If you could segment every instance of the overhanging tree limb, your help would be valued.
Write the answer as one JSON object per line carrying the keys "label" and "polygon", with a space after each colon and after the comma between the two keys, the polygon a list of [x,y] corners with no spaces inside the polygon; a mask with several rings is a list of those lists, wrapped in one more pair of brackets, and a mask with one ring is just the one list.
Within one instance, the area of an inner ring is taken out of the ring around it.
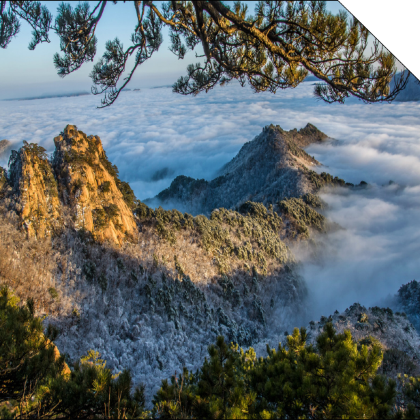
{"label": "overhanging tree limb", "polygon": [[[321,81],[314,88],[315,96],[327,102],[343,102],[352,95],[366,102],[392,101],[406,87],[410,73],[396,74],[395,58],[374,40],[371,52],[367,53],[369,32],[356,18],[349,22],[345,12],[334,15],[327,11],[325,1],[259,1],[254,16],[248,15],[247,5],[238,1],[232,5],[219,1],[170,1],[165,3],[135,0],[134,5],[137,21],[131,44],[125,51],[119,41],[107,42],[107,51],[91,72],[94,94],[105,94],[101,106],[108,106],[115,102],[123,88],[128,84],[138,66],[150,58],[162,43],[161,27],[165,25],[170,28],[171,45],[170,50],[181,59],[199,44],[203,46],[205,63],[187,68],[187,77],[181,77],[173,86],[174,91],[183,94],[196,94],[235,79],[243,86],[247,81],[255,92],[268,90],[274,93],[278,90],[298,86],[310,73]],[[73,10],[69,4],[61,4],[54,26],[49,25],[52,18],[47,9],[38,2],[2,1],[0,19],[0,46],[5,49],[19,30],[19,20],[25,20],[32,26],[34,38],[29,47],[33,49],[39,42],[49,42],[47,30],[52,29],[60,38],[60,47],[65,56],[54,55],[54,61],[59,75],[63,77],[79,68],[86,61],[92,61],[96,53],[95,31],[107,5],[107,1],[99,1],[90,14],[88,3],[80,4]],[[120,83],[129,58],[135,51],[137,56],[128,76]],[[6,12],[6,2],[10,6]]]}

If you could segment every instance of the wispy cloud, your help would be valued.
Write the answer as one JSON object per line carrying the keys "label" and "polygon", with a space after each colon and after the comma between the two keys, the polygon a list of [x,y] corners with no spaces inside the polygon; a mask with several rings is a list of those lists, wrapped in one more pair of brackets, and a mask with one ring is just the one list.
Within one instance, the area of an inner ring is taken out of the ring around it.
{"label": "wispy cloud", "polygon": [[418,217],[420,206],[420,186],[402,188],[395,183],[384,187],[375,185],[368,189],[355,192],[346,190],[323,193],[322,198],[330,205],[326,214],[328,218],[340,224],[345,229],[315,238],[320,259],[315,263],[304,253],[296,252],[303,262],[302,273],[311,292],[313,316],[328,315],[336,309],[343,310],[356,301],[366,306],[389,305],[388,297],[393,296],[402,284],[420,276],[420,265],[418,257],[420,251],[420,221]]}

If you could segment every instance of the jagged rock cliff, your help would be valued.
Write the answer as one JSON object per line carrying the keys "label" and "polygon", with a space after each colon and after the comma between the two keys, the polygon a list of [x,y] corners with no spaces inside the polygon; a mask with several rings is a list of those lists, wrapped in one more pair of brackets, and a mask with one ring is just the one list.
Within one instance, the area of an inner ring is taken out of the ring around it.
{"label": "jagged rock cliff", "polygon": [[59,187],[60,196],[64,204],[70,207],[76,229],[84,229],[94,234],[95,238],[102,240],[110,240],[119,244],[127,235],[132,236],[137,232],[137,228],[132,211],[125,201],[122,193],[118,187],[120,182],[117,176],[117,169],[108,161],[99,136],[87,136],[73,125],[68,125],[62,134],[53,139],[56,147],[52,163]]}
{"label": "jagged rock cliff", "polygon": [[218,177],[210,181],[198,180],[184,176],[177,176],[169,188],[161,192],[153,199],[145,200],[152,205],[182,208],[194,214],[202,213],[208,214],[215,208],[221,207],[228,208],[235,208],[247,201],[261,202],[266,205],[276,203],[285,198],[298,197],[315,191],[319,188],[316,181],[320,177],[310,169],[320,163],[307,154],[302,148],[312,143],[325,141],[329,137],[310,124],[302,129],[286,131],[277,126],[272,125],[265,127],[260,135],[243,146],[236,157],[222,168]]}
{"label": "jagged rock cliff", "polygon": [[[42,237],[50,236],[53,231],[70,225],[77,230],[83,229],[89,232],[98,240],[109,240],[119,245],[125,238],[136,235],[137,227],[131,207],[134,195],[128,185],[119,181],[117,168],[108,161],[99,136],[87,136],[73,125],[68,125],[62,133],[54,139],[56,147],[51,164],[47,158],[45,149],[35,144],[24,142],[24,146],[17,152],[12,150],[8,177],[11,188],[10,196],[13,208],[18,214],[29,236]],[[6,182],[3,170],[0,180],[0,186]]]}
{"label": "jagged rock cliff", "polygon": [[7,182],[6,174],[6,170],[5,172],[4,168],[0,167],[0,193],[1,193],[3,188]]}
{"label": "jagged rock cliff", "polygon": [[50,164],[45,153],[45,149],[35,144],[29,144],[24,141],[24,146],[17,152],[13,150],[10,159],[9,181],[14,198],[14,208],[19,215],[22,223],[30,236],[42,237],[49,236],[54,230],[59,228],[60,224],[60,203],[58,196],[57,184]]}

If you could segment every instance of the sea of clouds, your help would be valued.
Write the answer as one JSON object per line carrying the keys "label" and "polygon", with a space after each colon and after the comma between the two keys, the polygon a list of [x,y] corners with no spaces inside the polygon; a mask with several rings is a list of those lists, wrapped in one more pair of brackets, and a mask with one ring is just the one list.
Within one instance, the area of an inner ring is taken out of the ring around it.
{"label": "sea of clouds", "polygon": [[[182,174],[198,178],[211,179],[223,165],[236,155],[242,145],[259,134],[263,126],[273,123],[285,129],[300,128],[309,122],[338,141],[309,147],[307,151],[326,166],[321,169],[355,184],[363,180],[371,184],[368,189],[356,191],[341,189],[324,192],[322,196],[329,206],[325,215],[344,229],[317,238],[320,260],[316,263],[303,252],[295,250],[303,264],[301,269],[313,297],[314,316],[327,315],[336,309],[342,310],[356,301],[367,306],[386,303],[388,297],[395,294],[401,284],[419,277],[420,269],[420,102],[411,102],[367,105],[353,99],[344,104],[326,104],[314,99],[312,82],[305,82],[295,89],[280,91],[276,94],[255,94],[249,89],[234,84],[194,97],[185,97],[172,93],[170,87],[124,92],[115,105],[104,109],[96,109],[100,99],[93,96],[0,102],[0,139],[8,139],[18,147],[23,140],[40,143],[49,152],[54,151],[53,138],[68,124],[74,124],[87,134],[100,135],[110,160],[119,167],[121,180],[129,181],[138,198],[143,199],[154,196],[169,185],[175,176]],[[8,163],[3,156],[0,165]]]}

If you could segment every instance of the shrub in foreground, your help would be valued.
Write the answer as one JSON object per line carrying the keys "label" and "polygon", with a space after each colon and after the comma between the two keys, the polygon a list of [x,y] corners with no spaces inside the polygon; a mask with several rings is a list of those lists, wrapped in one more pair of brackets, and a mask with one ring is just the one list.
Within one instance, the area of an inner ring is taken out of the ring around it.
{"label": "shrub in foreground", "polygon": [[256,359],[255,351],[251,348],[245,352],[234,345],[228,346],[222,337],[218,338],[216,344],[209,347],[209,355],[200,370],[193,374],[184,369],[183,374],[172,378],[170,382],[165,380],[154,399],[154,413],[156,417],[173,418],[337,418],[348,416],[352,418],[382,418],[391,416],[396,394],[396,383],[381,376],[375,374],[382,360],[382,354],[379,346],[375,344],[370,347],[357,345],[352,339],[350,332],[337,334],[331,324],[327,324],[322,333],[318,336],[316,346],[306,345],[306,331],[297,329],[288,337],[286,346],[279,345],[278,350],[267,348],[268,357]]}

